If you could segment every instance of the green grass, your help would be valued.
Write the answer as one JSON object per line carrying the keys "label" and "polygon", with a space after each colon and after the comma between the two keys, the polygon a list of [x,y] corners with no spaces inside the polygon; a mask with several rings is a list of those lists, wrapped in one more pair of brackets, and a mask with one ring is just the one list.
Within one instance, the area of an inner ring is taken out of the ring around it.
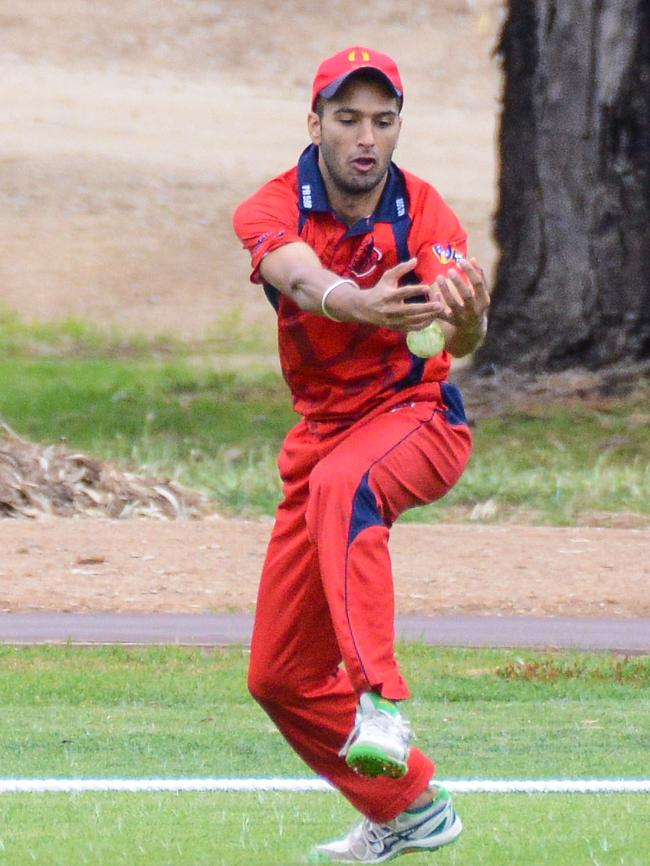
{"label": "green grass", "polygon": [[[240,648],[210,651],[180,648],[0,648],[0,763],[3,776],[240,775],[305,775],[305,769],[261,710],[248,697],[245,686],[248,651]],[[452,779],[472,776],[541,777],[607,775],[650,776],[650,657],[622,660],[610,657],[575,654],[557,656],[499,651],[435,650],[419,645],[403,645],[398,652],[415,695],[408,708],[422,748],[437,755],[441,774]]]}
{"label": "green grass", "polygon": [[444,509],[454,505],[494,502],[496,520],[500,510],[505,513],[532,511],[541,521],[569,525],[594,512],[633,512],[650,515],[650,414],[639,405],[637,397],[603,403],[602,407],[550,405],[534,407],[525,412],[511,412],[499,417],[482,420],[474,431],[474,452],[469,468],[460,483],[445,497],[444,504],[435,504],[412,512],[408,519],[434,519],[444,514]]}
{"label": "green grass", "polygon": [[217,352],[221,355],[246,353],[251,354],[264,354],[275,351],[275,339],[273,326],[264,327],[245,321],[240,308],[232,306],[206,328],[204,337],[197,346],[180,340],[170,334],[160,334],[153,337],[143,332],[124,333],[115,327],[102,327],[95,323],[71,317],[47,321],[38,320],[26,321],[14,311],[0,304],[0,352],[13,357],[145,357],[153,353],[164,355],[190,354],[197,349],[201,352]]}
{"label": "green grass", "polygon": [[277,375],[270,371],[255,369],[242,373],[214,370],[206,364],[194,368],[184,359],[170,361],[110,359],[27,360],[13,359],[0,361],[0,374],[3,384],[0,412],[10,424],[35,440],[54,439],[56,433],[75,446],[95,449],[109,444],[115,451],[124,453],[136,443],[151,447],[163,443],[190,448],[185,458],[192,461],[192,447],[207,455],[214,446],[246,446],[267,441],[279,442],[295,417],[288,404],[286,388]]}
{"label": "green grass", "polygon": [[[332,794],[153,794],[5,795],[0,800],[0,862],[9,866],[244,866],[290,866],[305,863],[305,855],[313,844],[344,834],[356,820],[353,811]],[[403,862],[413,866],[497,866],[647,866],[650,847],[647,798],[642,795],[456,795],[455,801],[466,828],[458,842],[432,855],[411,855]]]}
{"label": "green grass", "polygon": [[[242,648],[209,651],[174,647],[129,648],[4,647],[0,647],[0,760],[3,777],[304,776],[310,775],[244,690],[248,652]],[[415,697],[407,706],[421,747],[437,757],[440,778],[648,777],[650,773],[650,657],[621,658],[604,655],[434,649],[406,644],[397,651]],[[0,794],[0,864],[54,866],[238,866],[300,863],[310,845],[345,832],[355,820],[353,809],[335,794],[237,794],[210,793],[88,794]],[[647,866],[650,847],[648,795],[459,795],[454,798],[467,828],[460,841],[435,855],[436,863],[463,866]],[[413,854],[408,864],[431,864],[431,857]]]}
{"label": "green grass", "polygon": [[[0,319],[0,417],[26,438],[46,442],[64,440],[70,447],[86,449],[98,457],[116,460],[146,473],[174,479],[210,494],[220,509],[240,514],[272,514],[281,494],[275,459],[284,435],[296,419],[285,384],[277,371],[255,361],[233,370],[233,355],[213,355],[205,345],[199,349],[172,342],[162,346],[141,340],[125,342],[73,322],[30,326],[7,314]],[[518,519],[543,523],[570,524],[616,511],[650,515],[650,415],[637,397],[609,401],[596,408],[583,404],[569,406],[547,404],[481,421],[474,429],[475,450],[467,472],[443,501],[407,513],[405,520],[466,519],[477,509],[486,520]],[[242,327],[234,319],[223,351],[250,350],[250,337],[240,338]]]}

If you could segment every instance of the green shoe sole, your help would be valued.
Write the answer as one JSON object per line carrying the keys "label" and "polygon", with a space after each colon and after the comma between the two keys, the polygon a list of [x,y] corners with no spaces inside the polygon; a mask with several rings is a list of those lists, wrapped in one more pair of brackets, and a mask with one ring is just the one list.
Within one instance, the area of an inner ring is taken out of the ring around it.
{"label": "green shoe sole", "polygon": [[349,767],[361,775],[371,777],[386,776],[392,778],[402,778],[408,771],[408,763],[391,758],[379,749],[369,746],[358,746],[352,745],[346,757],[346,762]]}

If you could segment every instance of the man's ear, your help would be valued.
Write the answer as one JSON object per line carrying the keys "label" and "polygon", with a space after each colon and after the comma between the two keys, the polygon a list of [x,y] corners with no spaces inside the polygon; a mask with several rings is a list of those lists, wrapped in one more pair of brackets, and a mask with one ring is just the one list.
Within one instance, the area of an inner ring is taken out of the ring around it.
{"label": "man's ear", "polygon": [[313,144],[318,146],[321,142],[321,122],[319,116],[314,112],[310,112],[308,115],[307,122],[308,130],[310,138]]}

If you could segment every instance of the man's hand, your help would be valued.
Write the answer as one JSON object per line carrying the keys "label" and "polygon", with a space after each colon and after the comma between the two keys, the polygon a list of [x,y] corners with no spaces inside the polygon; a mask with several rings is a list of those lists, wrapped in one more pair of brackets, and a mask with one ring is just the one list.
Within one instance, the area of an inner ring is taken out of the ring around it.
{"label": "man's hand", "polygon": [[[436,318],[447,315],[448,307],[442,296],[425,284],[413,284],[399,287],[399,280],[417,266],[417,259],[413,258],[386,271],[374,287],[358,293],[356,300],[356,320],[361,321],[404,333],[425,328]],[[414,303],[407,303],[408,299],[423,296],[427,297],[426,301]]]}
{"label": "man's hand", "polygon": [[445,320],[442,326],[446,336],[446,348],[457,357],[461,357],[475,350],[481,343],[485,335],[487,324],[486,313],[490,303],[490,297],[486,278],[476,259],[461,259],[459,263],[460,269],[467,279],[463,278],[457,269],[450,267],[446,278],[440,275],[431,287],[436,289],[446,305],[446,311],[439,317]]}
{"label": "man's hand", "polygon": [[477,260],[473,258],[470,262],[462,258],[458,264],[468,280],[463,279],[459,272],[454,268],[449,269],[447,277],[439,276],[433,284],[436,288],[446,303],[447,307],[444,318],[461,332],[474,332],[482,321],[490,303],[490,298],[484,272],[479,266]]}

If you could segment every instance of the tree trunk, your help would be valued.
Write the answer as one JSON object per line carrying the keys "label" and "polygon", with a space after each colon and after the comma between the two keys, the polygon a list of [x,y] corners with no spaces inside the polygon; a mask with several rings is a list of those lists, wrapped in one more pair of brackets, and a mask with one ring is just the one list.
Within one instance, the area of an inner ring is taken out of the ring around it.
{"label": "tree trunk", "polygon": [[524,371],[549,371],[578,366],[594,369],[611,364],[650,358],[650,0],[511,0],[499,47],[505,71],[505,92],[500,134],[501,161],[500,200],[496,220],[496,237],[501,250],[494,291],[488,336],[477,357],[478,367],[510,367]]}

